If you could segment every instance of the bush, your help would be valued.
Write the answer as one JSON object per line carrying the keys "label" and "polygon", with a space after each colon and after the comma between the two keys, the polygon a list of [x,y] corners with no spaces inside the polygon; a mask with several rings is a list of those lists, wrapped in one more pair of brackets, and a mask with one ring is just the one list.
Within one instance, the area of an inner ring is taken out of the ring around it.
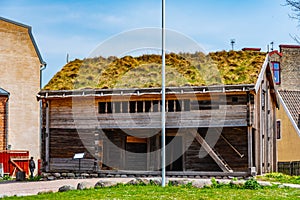
{"label": "bush", "polygon": [[244,185],[245,190],[246,189],[250,189],[253,190],[260,189],[261,187],[259,183],[254,178],[250,178],[252,179],[247,180]]}
{"label": "bush", "polygon": [[42,177],[39,175],[37,176],[35,176],[31,178],[30,176],[28,179],[28,181],[40,181]]}
{"label": "bush", "polygon": [[7,180],[13,180],[13,178],[8,175],[4,175],[5,176],[1,179],[6,181]]}

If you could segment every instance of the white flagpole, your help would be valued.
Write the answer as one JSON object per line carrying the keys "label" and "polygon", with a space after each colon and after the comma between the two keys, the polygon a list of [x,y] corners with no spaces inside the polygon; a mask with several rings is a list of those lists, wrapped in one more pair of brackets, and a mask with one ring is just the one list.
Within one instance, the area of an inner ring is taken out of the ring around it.
{"label": "white flagpole", "polygon": [[166,184],[165,177],[166,173],[165,160],[165,154],[166,156],[165,147],[165,126],[166,122],[165,103],[166,99],[165,101],[165,0],[162,0],[162,73],[162,97],[161,114],[162,122],[161,120],[162,125],[161,136],[161,147],[162,145],[161,154],[161,158],[162,178],[162,187],[165,187],[165,182]]}

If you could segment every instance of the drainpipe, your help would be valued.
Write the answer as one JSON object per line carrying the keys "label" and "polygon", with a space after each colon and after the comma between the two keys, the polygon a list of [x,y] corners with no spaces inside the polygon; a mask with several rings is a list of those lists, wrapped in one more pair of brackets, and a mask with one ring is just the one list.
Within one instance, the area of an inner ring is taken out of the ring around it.
{"label": "drainpipe", "polygon": [[40,89],[42,89],[42,72],[45,68],[46,70],[47,63],[43,61],[41,64],[40,69]]}
{"label": "drainpipe", "polygon": [[[40,125],[39,129],[40,141],[40,146],[39,153],[40,151],[40,156],[41,158],[42,148],[42,126],[43,120],[42,116],[43,118],[42,106],[42,102],[43,101],[39,100],[40,112]],[[40,69],[40,91],[42,88],[42,71],[46,69],[47,63],[43,61],[41,64]]]}

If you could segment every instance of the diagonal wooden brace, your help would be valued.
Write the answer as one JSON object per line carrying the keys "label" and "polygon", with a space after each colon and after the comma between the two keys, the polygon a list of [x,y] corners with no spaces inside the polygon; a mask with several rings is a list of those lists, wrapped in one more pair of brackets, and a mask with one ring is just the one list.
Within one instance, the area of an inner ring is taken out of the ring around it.
{"label": "diagonal wooden brace", "polygon": [[197,131],[192,131],[192,133],[194,137],[205,150],[217,164],[222,170],[224,172],[232,172],[231,168],[227,165],[229,164],[224,163],[220,157],[214,151],[205,140],[201,136]]}

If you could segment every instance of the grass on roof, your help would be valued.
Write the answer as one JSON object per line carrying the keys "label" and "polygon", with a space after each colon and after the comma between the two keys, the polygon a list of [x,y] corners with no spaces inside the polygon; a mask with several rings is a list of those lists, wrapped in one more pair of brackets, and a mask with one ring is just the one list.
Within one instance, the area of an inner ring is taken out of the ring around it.
{"label": "grass on roof", "polygon": [[[94,58],[90,58],[81,60],[77,59],[66,64],[49,82],[44,88],[44,90],[65,90],[93,88],[103,89],[122,88],[142,88],[161,87],[161,55],[143,55],[136,57],[126,56],[122,58],[111,57],[107,58],[100,57]],[[210,53],[207,56],[200,52],[175,54],[173,53],[166,55],[166,87],[217,85],[222,84],[230,85],[237,84],[255,84],[266,55],[265,53],[250,51],[221,51]]]}

